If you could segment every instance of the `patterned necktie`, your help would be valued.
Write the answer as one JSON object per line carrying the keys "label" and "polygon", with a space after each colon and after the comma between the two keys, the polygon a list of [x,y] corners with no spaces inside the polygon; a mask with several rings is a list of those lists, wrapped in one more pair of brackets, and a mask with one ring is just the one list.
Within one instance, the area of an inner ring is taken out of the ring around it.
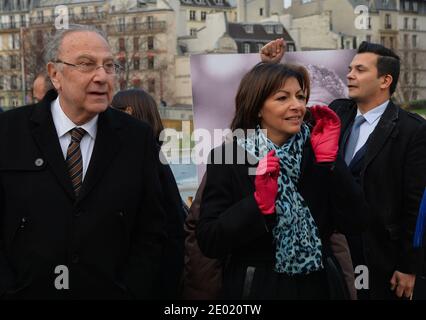
{"label": "patterned necktie", "polygon": [[348,166],[352,160],[358,140],[359,137],[360,127],[366,120],[362,115],[360,115],[356,117],[351,130],[350,136],[348,140],[346,145],[345,156],[345,161]]}
{"label": "patterned necktie", "polygon": [[70,178],[71,178],[72,183],[76,196],[78,196],[80,190],[82,185],[83,165],[82,156],[80,147],[80,143],[82,139],[86,132],[84,129],[75,127],[70,131],[71,137],[71,141],[68,147],[66,161]]}

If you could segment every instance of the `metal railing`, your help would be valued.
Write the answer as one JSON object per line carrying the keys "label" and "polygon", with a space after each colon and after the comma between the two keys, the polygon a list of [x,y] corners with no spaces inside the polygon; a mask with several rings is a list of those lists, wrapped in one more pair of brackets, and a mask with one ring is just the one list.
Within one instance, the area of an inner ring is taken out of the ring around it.
{"label": "metal railing", "polygon": [[[78,14],[80,15],[74,14],[70,14],[69,17],[69,21],[72,22],[82,21],[89,20],[102,20],[106,18],[106,13],[104,12],[95,13],[97,12],[90,12],[92,13]],[[38,25],[43,24],[54,23],[55,21],[58,17],[57,15],[53,15],[48,16],[36,17],[31,17],[30,20],[30,24],[33,25]]]}
{"label": "metal railing", "polygon": [[164,21],[153,21],[155,22],[135,23],[120,24],[108,25],[107,28],[107,32],[110,33],[122,33],[135,31],[148,33],[161,32],[165,32],[166,30],[166,22]]}

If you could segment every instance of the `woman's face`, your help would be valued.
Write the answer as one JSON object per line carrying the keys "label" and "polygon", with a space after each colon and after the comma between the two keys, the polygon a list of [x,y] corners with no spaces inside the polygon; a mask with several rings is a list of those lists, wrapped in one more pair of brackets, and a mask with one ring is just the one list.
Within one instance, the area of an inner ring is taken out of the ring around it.
{"label": "woman's face", "polygon": [[267,136],[274,144],[281,146],[293,135],[300,131],[304,116],[306,112],[306,94],[302,90],[296,78],[289,78],[279,90],[266,99],[259,113],[261,124],[261,128],[267,130]]}

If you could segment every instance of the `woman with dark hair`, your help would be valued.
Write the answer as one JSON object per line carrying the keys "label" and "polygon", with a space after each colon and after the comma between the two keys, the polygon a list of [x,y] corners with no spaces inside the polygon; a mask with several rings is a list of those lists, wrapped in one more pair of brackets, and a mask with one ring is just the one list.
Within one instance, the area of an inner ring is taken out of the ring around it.
{"label": "woman with dark hair", "polygon": [[124,111],[129,114],[138,119],[149,123],[153,129],[155,138],[156,136],[158,141],[160,144],[159,138],[160,132],[164,129],[159,112],[158,111],[157,105],[153,97],[145,91],[141,89],[130,89],[117,92],[113,98],[112,103],[112,107]]}
{"label": "woman with dark hair", "polygon": [[[183,226],[186,215],[185,205],[182,200],[174,177],[169,165],[163,163],[162,170],[160,173],[161,182],[164,193],[164,204],[167,216],[167,224],[168,240],[167,245],[164,250],[164,256],[160,272],[154,289],[155,295],[153,298],[170,299],[180,298],[181,284],[181,278],[183,270],[184,248],[184,233]],[[155,100],[145,91],[138,89],[130,89],[118,92],[113,98],[112,103],[112,107],[123,111],[142,121],[146,121],[151,125],[160,147],[159,135],[163,129],[163,127]]]}
{"label": "woman with dark hair", "polygon": [[308,112],[306,106],[309,99],[310,87],[309,77],[305,67],[261,62],[243,77],[236,96],[236,111],[230,129],[246,133],[235,137],[233,141],[213,150],[207,168],[207,180],[202,198],[200,219],[197,229],[198,244],[206,257],[223,259],[224,263],[222,297],[226,299],[340,299],[347,298],[347,289],[339,266],[332,254],[329,244],[330,235],[337,230],[345,234],[360,233],[366,226],[366,217],[362,216],[365,203],[361,189],[353,180],[348,168],[338,154],[340,122],[336,114],[326,106],[313,106]]}

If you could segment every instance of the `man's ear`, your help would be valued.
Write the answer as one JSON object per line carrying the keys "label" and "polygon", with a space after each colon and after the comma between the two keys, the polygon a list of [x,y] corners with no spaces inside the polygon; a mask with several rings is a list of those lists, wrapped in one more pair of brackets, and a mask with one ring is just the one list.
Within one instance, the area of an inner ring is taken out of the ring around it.
{"label": "man's ear", "polygon": [[393,77],[389,74],[382,76],[383,79],[380,87],[383,89],[386,89],[390,87],[393,82]]}
{"label": "man's ear", "polygon": [[50,61],[47,65],[47,72],[53,85],[58,92],[61,88],[60,82],[58,78],[59,73],[55,64],[51,62]]}

